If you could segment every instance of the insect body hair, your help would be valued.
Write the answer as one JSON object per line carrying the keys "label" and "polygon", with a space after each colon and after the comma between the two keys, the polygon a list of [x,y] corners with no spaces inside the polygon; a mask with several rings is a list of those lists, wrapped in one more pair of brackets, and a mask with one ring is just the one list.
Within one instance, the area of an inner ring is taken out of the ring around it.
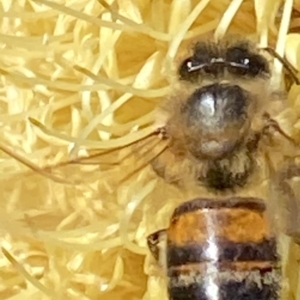
{"label": "insect body hair", "polygon": [[280,97],[270,88],[270,70],[268,62],[251,43],[243,41],[236,41],[232,43],[226,42],[200,42],[195,45],[192,55],[185,59],[178,69],[178,80],[174,86],[173,93],[161,108],[161,113],[164,117],[166,137],[169,141],[167,151],[153,161],[152,165],[157,174],[162,177],[168,182],[182,184],[187,181],[194,181],[204,185],[210,189],[218,191],[232,190],[244,186],[249,180],[257,167],[256,158],[261,147],[261,139],[265,131],[267,124],[265,116],[281,110],[283,104]]}

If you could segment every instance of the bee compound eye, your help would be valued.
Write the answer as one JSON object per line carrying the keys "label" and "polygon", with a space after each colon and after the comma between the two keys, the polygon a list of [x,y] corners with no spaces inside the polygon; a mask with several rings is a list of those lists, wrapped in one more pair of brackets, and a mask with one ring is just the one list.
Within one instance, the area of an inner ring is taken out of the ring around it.
{"label": "bee compound eye", "polygon": [[195,65],[195,64],[192,58],[190,57],[186,59],[180,64],[179,71],[178,70],[180,80],[193,81],[198,75],[196,74],[198,73],[194,71],[193,68]]}
{"label": "bee compound eye", "polygon": [[263,56],[256,54],[251,53],[249,50],[241,47],[232,47],[227,50],[226,56],[226,60],[229,64],[228,71],[233,74],[244,76],[244,75],[252,77],[255,77],[263,73],[269,73],[269,69],[268,64],[266,60]]}

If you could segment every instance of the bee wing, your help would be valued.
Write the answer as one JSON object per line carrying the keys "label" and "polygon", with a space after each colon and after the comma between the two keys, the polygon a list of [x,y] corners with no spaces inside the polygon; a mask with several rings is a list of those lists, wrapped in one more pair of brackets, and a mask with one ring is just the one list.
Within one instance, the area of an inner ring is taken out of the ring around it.
{"label": "bee wing", "polygon": [[[32,176],[33,174],[37,174],[47,178],[57,183],[71,185],[83,183],[84,181],[94,179],[89,176],[89,178],[83,176],[82,172],[87,172],[94,173],[95,176],[99,176],[99,171],[103,175],[114,170],[119,170],[125,163],[126,167],[122,170],[123,180],[147,165],[155,157],[164,150],[165,146],[161,142],[161,140],[154,131],[144,138],[136,142],[127,145],[106,150],[107,149],[96,149],[88,150],[87,153],[84,157],[77,157],[73,159],[68,159],[66,156],[66,160],[52,165],[40,166],[5,144],[0,142],[0,150],[4,152],[11,157],[27,168],[22,168],[22,172],[18,172],[20,176]],[[9,177],[8,173],[5,177]]]}
{"label": "bee wing", "polygon": [[[41,160],[25,155],[0,141],[0,150],[8,155],[3,159],[2,170],[0,184],[1,196],[3,200],[0,204],[0,219],[4,219],[7,211],[12,212],[11,221],[17,220],[24,224],[23,228],[25,232],[31,234],[33,229],[37,227],[42,230],[61,228],[72,222],[80,222],[84,219],[89,219],[89,222],[95,222],[90,220],[95,212],[99,214],[106,214],[124,205],[124,201],[128,201],[124,192],[128,187],[127,182],[133,182],[140,179],[140,174],[146,174],[150,171],[149,164],[154,157],[164,150],[165,144],[156,134],[152,134],[134,143],[123,147],[106,150],[90,150],[87,157],[81,157],[71,160],[67,159],[63,162],[50,165],[41,166]],[[104,224],[96,229],[97,234],[106,236],[111,223],[120,224],[119,215],[111,215],[110,223],[104,219],[99,221]],[[16,226],[12,225],[10,230],[20,234]],[[119,192],[122,185],[122,193]],[[124,185],[119,184],[126,181]],[[0,231],[2,226],[0,223]]]}
{"label": "bee wing", "polygon": [[300,176],[300,166],[298,166],[293,163],[291,163],[281,170],[272,176],[271,185],[271,198],[274,204],[271,212],[272,216],[270,217],[277,219],[280,229],[284,231],[288,235],[292,237],[296,243],[300,244],[300,182],[299,184]]}

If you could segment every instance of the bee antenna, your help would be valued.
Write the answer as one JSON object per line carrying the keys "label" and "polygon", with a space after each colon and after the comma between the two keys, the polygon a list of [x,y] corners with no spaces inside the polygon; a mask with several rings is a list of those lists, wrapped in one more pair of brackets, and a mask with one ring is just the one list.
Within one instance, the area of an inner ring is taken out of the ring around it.
{"label": "bee antenna", "polygon": [[266,51],[275,58],[279,60],[282,64],[286,70],[292,78],[294,82],[298,85],[300,85],[300,81],[297,76],[297,72],[293,66],[288,62],[286,58],[280,56],[273,48],[269,47],[263,47],[265,48],[261,48],[261,49]]}

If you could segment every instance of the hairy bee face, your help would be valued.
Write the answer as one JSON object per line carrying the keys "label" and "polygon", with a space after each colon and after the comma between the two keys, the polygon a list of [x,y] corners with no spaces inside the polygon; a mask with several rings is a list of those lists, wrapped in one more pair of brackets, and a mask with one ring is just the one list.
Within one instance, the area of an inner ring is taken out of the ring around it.
{"label": "hairy bee face", "polygon": [[[189,145],[191,145],[189,151],[197,158],[205,157],[218,158],[225,156],[232,151],[242,143],[244,136],[248,133],[250,124],[249,120],[252,116],[253,111],[257,100],[255,96],[241,85],[236,84],[234,78],[244,78],[250,80],[257,77],[262,77],[269,73],[269,68],[266,60],[261,56],[252,52],[247,44],[238,44],[227,48],[220,47],[216,44],[200,43],[196,45],[193,56],[184,61],[179,70],[179,77],[181,81],[185,81],[194,85],[196,89],[183,104],[181,109],[183,125],[186,127],[186,138]],[[209,84],[202,83],[205,79]],[[222,83],[224,80],[228,83]]]}
{"label": "hairy bee face", "polygon": [[179,80],[175,86],[173,95],[168,99],[163,109],[166,115],[165,124],[165,131],[169,141],[168,154],[164,154],[153,162],[153,167],[157,174],[169,182],[180,182],[180,177],[183,172],[183,168],[192,174],[190,180],[201,182],[209,188],[221,190],[244,186],[255,167],[255,154],[264,124],[263,116],[265,112],[266,104],[271,98],[268,80],[270,76],[268,61],[260,54],[253,45],[246,41],[231,43],[225,41],[216,43],[212,42],[203,42],[197,43],[191,56],[184,60],[177,71]]}

